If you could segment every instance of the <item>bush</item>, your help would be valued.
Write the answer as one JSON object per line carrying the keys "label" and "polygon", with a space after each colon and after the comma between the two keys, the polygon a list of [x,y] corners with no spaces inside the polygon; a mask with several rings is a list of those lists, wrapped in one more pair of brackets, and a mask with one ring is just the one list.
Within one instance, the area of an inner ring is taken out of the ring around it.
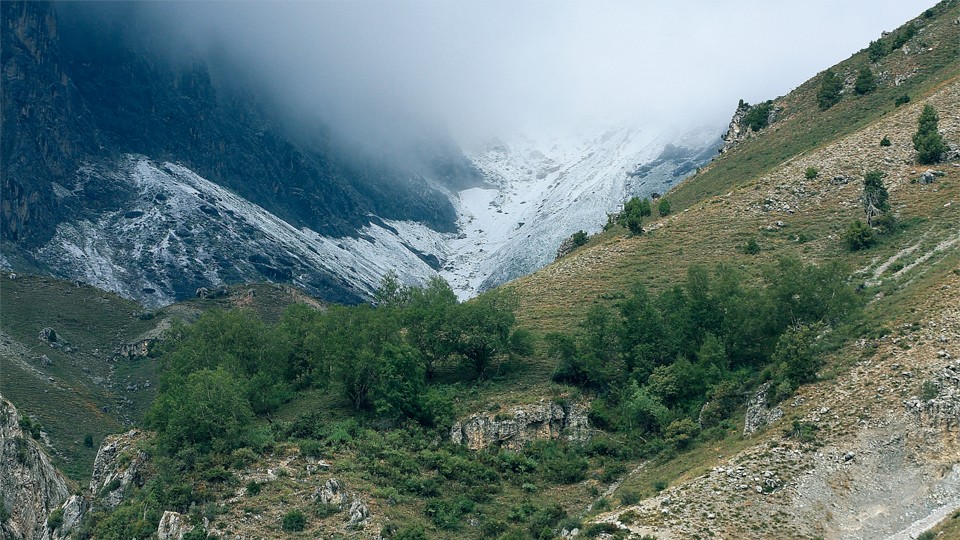
{"label": "bush", "polygon": [[905,94],[895,99],[895,106],[898,107],[905,104],[909,103],[911,99],[908,95]]}
{"label": "bush", "polygon": [[743,122],[746,126],[749,126],[751,130],[758,131],[768,126],[770,114],[773,109],[773,105],[772,101],[767,101],[765,102],[751,107],[744,117]]}
{"label": "bush", "polygon": [[626,228],[634,235],[638,235],[642,233],[642,220],[645,215],[649,215],[649,200],[644,206],[643,202],[647,199],[642,200],[637,197],[633,197],[624,204],[623,210],[617,217],[617,223]]}
{"label": "bush", "polygon": [[261,484],[255,481],[256,480],[252,480],[246,484],[246,494],[252,496],[258,495],[261,491]]}
{"label": "bush", "polygon": [[881,40],[877,40],[875,41],[871,41],[867,49],[870,60],[875,63],[878,62],[891,51],[885,42]]}
{"label": "bush", "polygon": [[761,248],[754,237],[751,237],[747,242],[742,248],[743,252],[748,255],[755,255],[760,253]]}
{"label": "bush", "polygon": [[304,530],[306,523],[306,517],[300,510],[291,510],[284,515],[282,519],[282,530],[289,532],[298,532]]}
{"label": "bush", "polygon": [[62,508],[57,508],[51,512],[47,520],[47,526],[51,531],[55,531],[61,527],[63,523],[63,515],[64,513]]}
{"label": "bush", "polygon": [[579,247],[585,245],[587,242],[589,237],[585,231],[579,230],[572,235],[572,241],[574,246]]}
{"label": "bush", "polygon": [[891,46],[892,50],[900,49],[909,40],[917,34],[917,28],[912,24],[905,27],[894,35]]}
{"label": "bush", "polygon": [[828,69],[824,73],[821,79],[821,86],[817,95],[818,105],[821,110],[826,110],[838,103],[841,99],[841,92],[843,88],[843,82],[832,70]]}
{"label": "bush", "polygon": [[913,138],[914,147],[917,152],[917,159],[920,164],[931,164],[939,162],[946,149],[942,136],[938,130],[938,124],[939,118],[935,109],[931,105],[926,104],[918,120],[918,129]]}
{"label": "bush", "polygon": [[819,173],[818,169],[814,167],[809,167],[805,170],[804,175],[805,179],[811,180],[817,177]]}
{"label": "bush", "polygon": [[638,492],[630,490],[625,490],[620,493],[620,500],[622,505],[631,505],[635,504],[640,501],[640,496]]}
{"label": "bush", "polygon": [[851,251],[856,251],[869,248],[877,243],[876,234],[873,229],[858,219],[857,221],[851,223],[843,235],[843,240],[847,247]]}
{"label": "bush", "polygon": [[871,70],[868,66],[864,66],[859,72],[855,82],[854,89],[858,95],[863,95],[875,90],[877,86],[876,80]]}
{"label": "bush", "polygon": [[662,197],[658,205],[658,212],[660,216],[668,216],[671,212],[671,206],[670,201]]}
{"label": "bush", "polygon": [[617,526],[611,523],[593,523],[586,527],[582,533],[588,538],[594,538],[604,534],[612,535],[620,530]]}
{"label": "bush", "polygon": [[936,532],[930,531],[926,531],[922,533],[917,537],[917,540],[934,540],[937,536]]}
{"label": "bush", "polygon": [[880,143],[880,147],[887,147],[891,146],[891,142],[887,136],[885,136],[881,139]]}
{"label": "bush", "polygon": [[938,396],[939,394],[939,389],[937,385],[933,382],[928,380],[923,383],[921,387],[921,391],[920,396],[921,400],[928,401]]}

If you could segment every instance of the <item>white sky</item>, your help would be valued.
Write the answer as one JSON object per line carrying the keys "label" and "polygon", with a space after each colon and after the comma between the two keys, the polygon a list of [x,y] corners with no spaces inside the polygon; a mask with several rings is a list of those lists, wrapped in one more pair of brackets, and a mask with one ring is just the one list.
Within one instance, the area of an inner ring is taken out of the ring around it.
{"label": "white sky", "polygon": [[298,114],[317,113],[332,125],[362,137],[375,135],[401,136],[418,123],[443,128],[462,139],[527,130],[561,131],[586,122],[639,122],[720,125],[726,122],[741,97],[752,103],[782,95],[825,68],[841,60],[933,5],[933,0],[726,0],[656,1],[621,2],[437,1],[397,2],[221,2],[144,4],[152,27],[176,45],[186,43],[202,53],[215,49],[231,58],[231,63],[265,84]]}

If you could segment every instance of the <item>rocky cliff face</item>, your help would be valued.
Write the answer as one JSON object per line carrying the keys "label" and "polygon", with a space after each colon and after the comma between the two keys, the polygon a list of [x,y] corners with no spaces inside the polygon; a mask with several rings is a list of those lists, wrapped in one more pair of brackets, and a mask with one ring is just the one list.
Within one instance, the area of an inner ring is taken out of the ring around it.
{"label": "rocky cliff face", "polygon": [[568,440],[582,441],[590,438],[590,428],[587,416],[588,408],[582,404],[561,404],[551,401],[536,404],[513,407],[508,413],[484,413],[476,414],[454,424],[450,435],[452,442],[464,445],[474,450],[490,447],[518,450],[528,443],[536,440],[564,438]]}
{"label": "rocky cliff face", "polygon": [[21,426],[22,417],[13,404],[0,397],[0,504],[0,536],[5,539],[16,540],[38,540],[51,537],[47,525],[48,516],[67,499],[70,492],[68,481],[52,464],[49,457],[39,444]]}

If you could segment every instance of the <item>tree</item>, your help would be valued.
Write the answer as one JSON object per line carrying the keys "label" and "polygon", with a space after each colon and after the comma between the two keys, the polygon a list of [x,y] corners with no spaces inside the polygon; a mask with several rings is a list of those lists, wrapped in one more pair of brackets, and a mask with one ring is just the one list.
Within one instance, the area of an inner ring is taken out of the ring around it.
{"label": "tree", "polygon": [[587,242],[589,237],[587,233],[583,230],[579,230],[572,235],[572,241],[574,246],[579,247],[585,245]]}
{"label": "tree", "polygon": [[665,216],[671,214],[671,206],[670,202],[666,198],[662,198],[658,205],[658,212],[660,216]]}
{"label": "tree", "polygon": [[858,220],[851,223],[843,235],[844,242],[850,251],[856,251],[868,248],[876,244],[876,234],[872,228],[861,221]]}
{"label": "tree", "polygon": [[937,113],[933,106],[926,104],[918,120],[918,129],[913,138],[914,147],[917,152],[917,159],[920,164],[931,164],[939,162],[943,154],[946,150],[946,146],[941,135],[938,130],[938,124],[939,118]]}
{"label": "tree", "polygon": [[841,100],[841,92],[843,88],[843,82],[832,70],[828,69],[824,73],[821,79],[821,86],[817,95],[818,105],[821,110],[827,110]]}
{"label": "tree", "polygon": [[515,321],[514,311],[515,299],[502,290],[484,294],[471,301],[460,304],[453,314],[453,327],[455,334],[454,349],[475,372],[481,378],[496,358],[513,353],[511,338]]}
{"label": "tree", "polygon": [[859,72],[854,87],[855,92],[859,95],[864,95],[876,89],[877,85],[876,80],[869,66],[864,66]]}
{"label": "tree", "polygon": [[814,345],[818,335],[824,328],[819,324],[812,325],[801,325],[790,328],[779,339],[775,350],[772,356],[772,361],[781,376],[790,384],[791,388],[795,390],[799,385],[811,382],[816,379],[816,373],[821,363]]}
{"label": "tree", "polygon": [[888,46],[883,40],[877,40],[875,41],[871,41],[867,50],[869,58],[873,62],[878,62],[891,51]]}
{"label": "tree", "polygon": [[[617,221],[621,226],[626,227],[633,235],[638,235],[642,233],[642,221],[644,214],[643,201],[637,197],[633,197],[624,204],[623,210],[618,216]],[[647,210],[649,213],[649,202],[647,202]]]}
{"label": "tree", "polygon": [[890,211],[889,201],[889,195],[883,183],[884,172],[875,170],[865,174],[864,179],[864,192],[862,200],[865,214],[867,221],[867,225],[872,227],[876,219]]}

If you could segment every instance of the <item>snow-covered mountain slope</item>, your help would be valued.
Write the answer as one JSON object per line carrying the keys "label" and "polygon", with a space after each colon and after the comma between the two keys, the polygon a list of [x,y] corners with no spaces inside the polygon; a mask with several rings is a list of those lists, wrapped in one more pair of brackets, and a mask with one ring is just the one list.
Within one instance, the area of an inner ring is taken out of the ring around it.
{"label": "snow-covered mountain slope", "polygon": [[664,191],[715,155],[719,141],[713,128],[680,135],[635,128],[621,128],[538,142],[525,138],[492,144],[482,151],[468,156],[493,187],[468,189],[458,193],[456,201],[460,234],[450,243],[449,255],[441,274],[463,298],[536,270],[553,260],[561,242],[578,230],[596,232],[606,221],[608,213],[616,211],[629,196],[645,196]]}
{"label": "snow-covered mountain slope", "polygon": [[260,207],[176,164],[154,162],[143,156],[127,155],[118,163],[87,165],[77,174],[77,183],[69,188],[57,186],[57,198],[83,197],[85,185],[113,185],[117,191],[131,191],[133,195],[120,210],[108,210],[86,219],[60,223],[53,239],[34,253],[35,258],[61,276],[77,279],[140,301],[149,306],[163,305],[193,294],[198,287],[249,281],[269,281],[292,282],[323,298],[347,302],[361,301],[369,296],[387,272],[393,270],[409,283],[425,282],[440,265],[433,253],[442,253],[451,234],[440,234],[419,223],[375,219],[355,237],[326,238],[306,228],[298,229]]}

